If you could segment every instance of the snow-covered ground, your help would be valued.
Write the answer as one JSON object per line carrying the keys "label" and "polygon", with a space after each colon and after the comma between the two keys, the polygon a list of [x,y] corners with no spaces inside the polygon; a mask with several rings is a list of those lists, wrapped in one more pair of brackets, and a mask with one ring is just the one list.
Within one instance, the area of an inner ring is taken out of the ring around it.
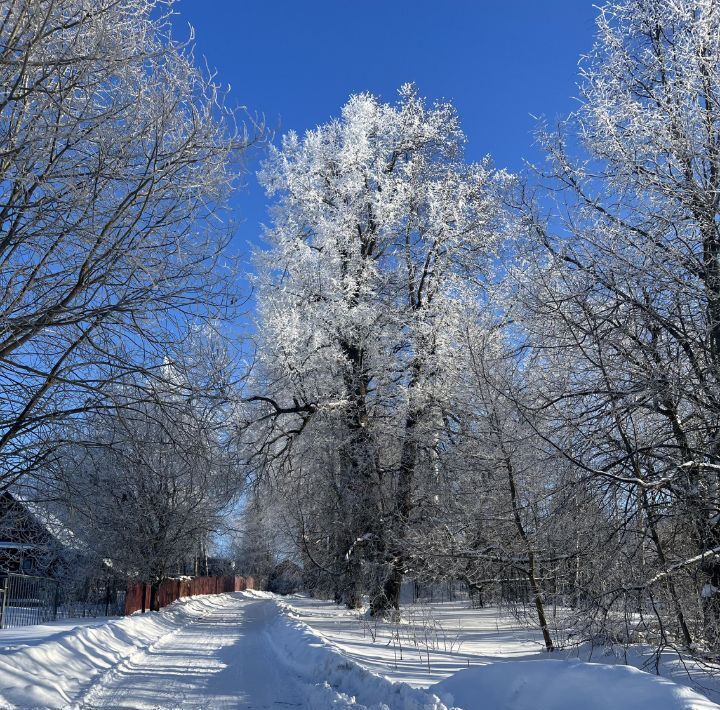
{"label": "snow-covered ground", "polygon": [[647,707],[656,710],[707,710],[720,708],[688,688],[630,667],[551,659],[540,653],[537,638],[519,625],[490,611],[473,612],[460,603],[411,608],[401,624],[378,625],[328,603],[297,597],[281,599],[259,591],[182,599],[161,612],[62,628],[50,625],[20,634],[9,644],[10,633],[0,632],[0,707],[137,708],[287,708],[373,710],[449,710],[452,706],[472,710],[634,710]]}
{"label": "snow-covered ground", "polygon": [[0,651],[0,705],[4,707],[143,708],[271,708],[296,707],[317,710],[350,708],[360,710],[364,705],[412,710],[447,710],[432,694],[384,679],[350,662],[339,652],[283,613],[271,595],[254,591],[182,599],[159,613],[140,614],[99,625],[86,625],[58,633],[51,627],[46,639],[25,637],[28,644]]}
{"label": "snow-covered ground", "polygon": [[471,610],[466,602],[405,605],[401,623],[378,622],[368,618],[366,614],[347,610],[330,602],[299,596],[281,598],[279,602],[287,614],[308,624],[322,637],[335,645],[351,658],[373,671],[387,676],[395,681],[405,682],[416,687],[427,687],[468,666],[497,659],[508,660],[535,657],[543,651],[542,634],[529,629],[506,614],[499,614],[496,609]]}
{"label": "snow-covered ground", "polygon": [[40,624],[0,629],[0,654],[21,646],[25,646],[65,634],[81,627],[89,627],[101,625],[107,623],[112,617],[69,618]]}
{"label": "snow-covered ground", "polygon": [[[585,646],[555,653],[551,659],[545,651],[541,633],[518,621],[505,611],[495,608],[471,609],[467,601],[410,604],[404,605],[400,623],[377,622],[358,612],[345,610],[331,602],[293,595],[278,601],[288,615],[309,625],[319,636],[339,649],[353,661],[374,672],[415,687],[428,688],[441,696],[455,687],[455,701],[468,710],[479,707],[483,710],[537,710],[575,708],[613,710],[620,708],[663,708],[660,698],[668,689],[682,697],[675,685],[685,686],[692,697],[693,691],[720,703],[720,668],[716,676],[667,650],[659,658],[660,678],[655,675],[657,658],[652,649],[637,648],[613,652],[604,648]],[[646,694],[644,703],[639,703],[631,691],[631,687]],[[694,701],[704,708],[720,707],[703,699]],[[688,707],[679,700],[666,707]],[[478,699],[475,705],[468,701],[468,692]],[[620,696],[627,697],[626,705],[621,705]],[[561,703],[562,696],[570,699],[567,705]],[[572,694],[573,682],[579,685]]]}

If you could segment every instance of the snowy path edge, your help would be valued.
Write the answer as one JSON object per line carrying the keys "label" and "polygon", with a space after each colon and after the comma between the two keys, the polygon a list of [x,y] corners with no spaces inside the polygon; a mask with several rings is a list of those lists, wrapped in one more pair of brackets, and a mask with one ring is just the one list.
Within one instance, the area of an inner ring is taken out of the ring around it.
{"label": "snowy path edge", "polygon": [[326,706],[330,693],[334,692],[354,710],[379,710],[386,707],[395,710],[454,710],[441,701],[438,696],[427,690],[414,688],[404,682],[394,682],[365,668],[345,654],[333,643],[307,624],[295,617],[292,607],[276,597],[268,594],[268,598],[272,598],[279,612],[273,624],[273,628],[267,631],[268,641],[280,662],[289,670],[298,675],[314,689],[314,695],[308,699],[313,708]]}

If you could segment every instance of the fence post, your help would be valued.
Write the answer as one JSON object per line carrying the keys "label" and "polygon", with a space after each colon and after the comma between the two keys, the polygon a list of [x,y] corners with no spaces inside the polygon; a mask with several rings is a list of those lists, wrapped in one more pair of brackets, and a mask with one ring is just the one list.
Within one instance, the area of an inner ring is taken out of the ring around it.
{"label": "fence post", "polygon": [[59,604],[60,591],[60,586],[59,581],[56,580],[55,583],[53,599],[53,620],[55,621],[57,618],[57,612]]}
{"label": "fence post", "polygon": [[105,615],[107,618],[109,612],[110,600],[111,591],[110,586],[110,580],[106,580],[105,583],[106,590],[105,599]]}
{"label": "fence post", "polygon": [[2,588],[1,586],[0,591],[2,594],[2,602],[0,608],[0,629],[4,628],[5,622],[7,603],[8,589],[8,585],[9,577],[5,576],[2,582]]}

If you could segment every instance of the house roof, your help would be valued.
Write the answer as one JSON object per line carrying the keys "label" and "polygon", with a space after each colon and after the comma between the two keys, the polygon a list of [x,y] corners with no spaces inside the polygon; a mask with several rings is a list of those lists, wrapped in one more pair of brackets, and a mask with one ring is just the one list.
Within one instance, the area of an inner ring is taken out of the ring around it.
{"label": "house roof", "polygon": [[[32,501],[16,493],[11,493],[5,489],[2,493],[1,497],[9,499],[22,507],[39,527],[43,528],[47,534],[65,548],[79,550],[82,546],[76,535],[55,515],[49,511],[43,502]],[[20,549],[17,543],[13,543],[14,549]]]}

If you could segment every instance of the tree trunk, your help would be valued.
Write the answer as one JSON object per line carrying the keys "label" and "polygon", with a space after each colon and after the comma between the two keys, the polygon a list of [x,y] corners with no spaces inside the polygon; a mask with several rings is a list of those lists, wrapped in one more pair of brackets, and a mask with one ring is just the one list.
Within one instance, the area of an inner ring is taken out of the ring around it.
{"label": "tree trunk", "polygon": [[341,468],[343,472],[343,494],[341,504],[345,509],[350,533],[343,547],[336,549],[337,565],[344,569],[341,585],[341,593],[344,605],[350,609],[359,609],[362,603],[363,577],[361,558],[373,564],[383,552],[381,522],[384,516],[380,486],[381,480],[374,454],[372,437],[369,430],[370,420],[367,404],[369,382],[365,366],[365,353],[363,349],[345,340],[341,345],[351,366],[345,378],[345,384],[353,405],[348,410],[346,421],[349,436],[340,451]]}
{"label": "tree trunk", "polygon": [[388,611],[393,610],[398,611],[400,604],[400,595],[403,576],[402,568],[395,560],[389,564],[389,570],[378,583],[370,602],[370,608],[372,616],[379,615],[385,615]]}
{"label": "tree trunk", "polygon": [[467,582],[469,595],[471,602],[471,607],[475,609],[484,608],[483,586],[473,583]]}
{"label": "tree trunk", "polygon": [[[667,561],[663,547],[656,528],[654,515],[652,514],[647,497],[647,493],[644,489],[641,494],[641,501],[647,522],[650,535],[656,550],[657,555],[663,570],[667,572],[668,568]],[[692,644],[692,639],[689,629],[687,625],[677,591],[671,575],[667,574],[667,588],[670,595],[674,611],[681,633],[685,646],[689,648]]]}
{"label": "tree trunk", "polygon": [[159,589],[161,582],[160,578],[156,578],[152,580],[150,587],[150,611],[160,611],[159,598]]}
{"label": "tree trunk", "polygon": [[513,516],[518,533],[525,546],[528,556],[528,567],[526,571],[530,587],[532,591],[540,628],[542,633],[547,652],[554,652],[554,645],[548,629],[541,588],[537,579],[536,558],[534,550],[522,522],[513,466],[508,456],[506,454],[505,463],[508,479]]}
{"label": "tree trunk", "polygon": [[418,449],[415,432],[417,423],[417,416],[412,404],[412,392],[420,375],[420,365],[416,362],[413,366],[413,372],[409,388],[411,399],[405,422],[404,436],[399,467],[395,509],[390,524],[390,529],[386,531],[391,547],[385,554],[390,554],[389,568],[383,579],[379,589],[374,596],[371,606],[373,614],[383,614],[390,609],[399,610],[402,580],[405,567],[404,553],[402,543],[406,535],[412,506],[412,490],[416,466]]}

